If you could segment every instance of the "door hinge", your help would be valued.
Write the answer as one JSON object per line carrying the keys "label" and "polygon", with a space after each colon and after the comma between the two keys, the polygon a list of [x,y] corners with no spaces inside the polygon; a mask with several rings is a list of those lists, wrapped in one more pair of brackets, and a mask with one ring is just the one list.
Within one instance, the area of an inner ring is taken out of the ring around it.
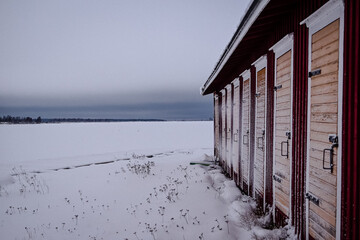
{"label": "door hinge", "polygon": [[305,197],[310,201],[314,203],[318,206],[319,206],[319,198],[308,192],[308,193],[305,194]]}
{"label": "door hinge", "polygon": [[281,183],[281,178],[275,175],[273,175],[273,178],[276,182]]}
{"label": "door hinge", "polygon": [[282,88],[282,85],[279,85],[274,87],[274,91],[278,91],[277,90]]}
{"label": "door hinge", "polygon": [[310,77],[310,78],[314,76],[322,74],[321,73],[321,69],[316,69],[318,70],[315,70],[311,72],[308,73],[308,77]]}

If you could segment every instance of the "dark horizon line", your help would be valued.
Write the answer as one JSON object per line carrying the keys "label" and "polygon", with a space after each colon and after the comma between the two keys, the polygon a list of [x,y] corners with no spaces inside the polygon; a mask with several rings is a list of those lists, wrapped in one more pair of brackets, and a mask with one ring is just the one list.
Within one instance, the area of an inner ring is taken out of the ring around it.
{"label": "dark horizon line", "polygon": [[[206,119],[198,118],[200,119],[177,119],[171,120],[152,118],[79,118],[75,117],[67,118],[41,118],[41,116],[37,117],[40,118],[40,123],[58,123],[75,122],[73,123],[80,122],[134,122],[158,122],[181,121],[213,121],[213,119],[212,118]],[[15,124],[30,123],[36,123],[36,118],[25,117],[13,116],[8,115],[6,116],[0,117],[1,121],[0,122],[3,123]],[[28,122],[24,121],[31,118],[32,122]],[[7,122],[6,120],[5,119],[10,117]]]}

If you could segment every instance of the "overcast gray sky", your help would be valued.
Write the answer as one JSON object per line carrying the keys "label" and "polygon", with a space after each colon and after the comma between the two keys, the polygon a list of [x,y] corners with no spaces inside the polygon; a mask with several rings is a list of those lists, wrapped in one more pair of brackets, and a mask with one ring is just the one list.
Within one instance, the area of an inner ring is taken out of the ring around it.
{"label": "overcast gray sky", "polygon": [[0,115],[7,114],[25,116],[62,117],[122,118],[206,119],[212,116],[212,98],[200,96],[199,89],[211,72],[236,29],[250,0],[67,0],[0,0]]}

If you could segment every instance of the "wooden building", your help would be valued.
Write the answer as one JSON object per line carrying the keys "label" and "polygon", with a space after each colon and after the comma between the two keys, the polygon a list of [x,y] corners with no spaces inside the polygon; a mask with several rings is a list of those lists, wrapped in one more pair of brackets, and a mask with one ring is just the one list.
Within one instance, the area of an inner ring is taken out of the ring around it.
{"label": "wooden building", "polygon": [[203,95],[214,94],[214,155],[225,171],[231,176],[242,191],[257,200],[259,207],[264,211],[272,210],[274,223],[281,226],[288,222],[295,227],[296,234],[302,239],[360,239],[360,184],[359,173],[360,165],[359,122],[359,28],[360,2],[355,0],[252,0],[234,35],[210,76],[201,89]]}

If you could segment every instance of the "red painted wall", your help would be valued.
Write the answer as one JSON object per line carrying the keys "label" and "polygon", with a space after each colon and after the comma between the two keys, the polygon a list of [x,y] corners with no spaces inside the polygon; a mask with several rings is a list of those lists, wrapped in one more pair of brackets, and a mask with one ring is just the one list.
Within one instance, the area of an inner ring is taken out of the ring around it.
{"label": "red painted wall", "polygon": [[250,71],[250,126],[249,139],[250,149],[249,153],[250,153],[249,176],[249,195],[252,196],[255,190],[254,187],[254,171],[255,149],[255,108],[256,100],[255,96],[256,90],[256,71],[255,66],[251,66]]}
{"label": "red painted wall", "polygon": [[360,196],[360,169],[360,155],[359,126],[360,122],[359,115],[360,111],[359,102],[359,44],[360,2],[356,0],[345,0],[344,33],[344,70],[343,81],[344,79],[343,94],[344,98],[343,105],[343,130],[342,137],[343,141],[342,150],[342,182],[343,186],[342,190],[342,220],[341,229],[342,239],[360,239]]}
{"label": "red painted wall", "polygon": [[267,106],[266,119],[266,160],[266,179],[265,198],[265,202],[271,206],[273,203],[273,149],[274,131],[273,127],[274,123],[274,83],[275,55],[271,50],[267,54],[267,98],[266,102]]}
{"label": "red painted wall", "polygon": [[[274,57],[272,52],[266,52],[269,48],[287,34],[294,31],[294,48],[293,97],[292,162],[293,171],[292,180],[292,223],[295,227],[295,231],[301,238],[305,238],[306,225],[305,227],[305,192],[307,117],[307,88],[308,80],[307,76],[308,46],[308,29],[299,23],[327,2],[327,0],[310,0],[302,1],[294,1],[293,10],[282,17],[281,21],[274,28],[271,35],[263,41],[263,45],[253,49],[244,49],[251,52],[250,59],[242,59],[235,71],[235,75],[250,67],[249,62],[255,60],[263,54],[267,54],[268,62],[268,78],[267,101],[268,107],[267,118],[267,167],[272,167],[273,112],[271,111],[273,104],[273,85]],[[359,115],[360,111],[359,100],[359,45],[360,1],[354,0],[344,0],[345,4],[344,68],[343,105],[343,128],[342,137],[343,141],[342,150],[342,184],[341,235],[343,239],[360,239],[360,177],[360,143],[359,128],[360,120]],[[254,123],[250,127],[250,191],[249,195],[252,195],[253,187],[253,179],[255,132]],[[255,123],[255,115],[253,110],[255,106],[255,85],[256,73],[254,67],[251,67],[251,109],[250,122]],[[265,199],[268,204],[272,204],[272,189],[266,187]],[[267,186],[272,186],[272,178],[266,178]],[[269,4],[275,5],[282,0],[273,0]],[[272,168],[267,169],[268,176],[272,176]],[[241,93],[242,95],[242,81],[240,81]],[[222,84],[226,84],[225,78]]]}
{"label": "red painted wall", "polygon": [[307,70],[308,54],[308,32],[306,26],[299,26],[294,33],[294,66],[293,85],[293,117],[292,144],[293,148],[292,155],[292,169],[293,173],[292,178],[292,184],[293,188],[292,193],[292,223],[295,227],[296,234],[304,233],[302,236],[305,236],[305,175],[306,158],[307,120],[307,76],[308,68]]}

